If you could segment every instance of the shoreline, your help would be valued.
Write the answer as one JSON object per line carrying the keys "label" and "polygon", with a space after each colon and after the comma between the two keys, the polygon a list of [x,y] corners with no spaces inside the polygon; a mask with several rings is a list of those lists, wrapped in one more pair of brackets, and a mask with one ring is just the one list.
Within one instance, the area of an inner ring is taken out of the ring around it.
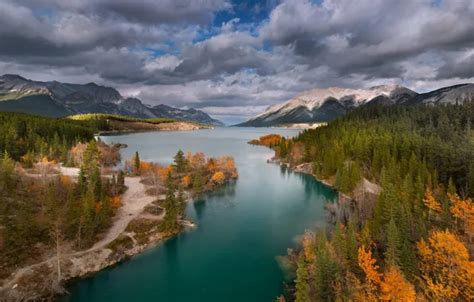
{"label": "shoreline", "polygon": [[272,159],[267,160],[268,163],[277,164],[281,166],[284,166],[292,171],[292,172],[299,173],[311,176],[318,182],[319,182],[338,193],[343,194],[336,189],[335,189],[333,184],[332,184],[328,181],[324,179],[320,179],[314,174],[310,171],[308,170],[307,166],[311,165],[311,163],[303,163],[293,167],[289,164],[281,161],[281,160],[274,158],[270,158]]}
{"label": "shoreline", "polygon": [[[188,131],[203,130],[215,129],[215,126],[209,125],[194,125],[193,123],[193,127],[185,128],[177,128],[173,129],[169,128],[161,128],[157,127],[155,128],[133,129],[123,129],[105,130],[99,131],[96,133],[94,133],[94,136],[111,136],[115,135],[141,133],[154,132],[158,132],[165,131],[163,132],[182,131]],[[171,123],[166,123],[169,124]]]}
{"label": "shoreline", "polygon": [[[159,226],[165,214],[165,210],[158,215],[147,212],[146,208],[162,200],[165,195],[155,196],[148,195],[146,191],[148,186],[142,183],[140,177],[126,177],[129,186],[134,184],[138,185],[139,189],[129,187],[122,197],[130,196],[129,203],[134,207],[132,213],[126,211],[127,204],[124,203],[115,216],[114,221],[103,237],[94,243],[92,247],[84,250],[67,252],[60,257],[62,277],[60,282],[56,281],[56,266],[57,257],[53,256],[36,263],[19,268],[10,275],[0,287],[0,301],[47,300],[53,300],[68,294],[67,287],[78,281],[92,276],[96,273],[124,262],[136,256],[189,229],[197,227],[195,223],[186,218],[180,220],[181,227],[178,231],[170,232],[163,232],[159,230]],[[184,202],[188,203],[195,202],[197,194],[186,191],[187,197]],[[77,176],[77,171],[64,171],[66,175]],[[137,207],[140,197],[142,204]],[[212,190],[199,193],[201,194],[211,192]],[[221,185],[228,185],[232,180]],[[125,217],[125,222],[119,221]],[[119,229],[114,231],[114,227]]]}
{"label": "shoreline", "polygon": [[337,193],[337,199],[335,205],[327,207],[326,210],[333,215],[337,215],[338,208],[350,206],[351,203],[355,203],[356,205],[364,203],[368,201],[373,203],[380,193],[381,188],[378,184],[370,182],[370,181],[363,177],[358,184],[349,195],[340,191],[335,188],[334,184],[326,179],[319,179],[312,171],[312,163],[302,163],[293,167],[288,163],[283,162],[279,159],[273,157],[266,162],[277,164],[284,166],[292,171],[292,172],[299,173],[311,176],[318,182],[326,186]]}

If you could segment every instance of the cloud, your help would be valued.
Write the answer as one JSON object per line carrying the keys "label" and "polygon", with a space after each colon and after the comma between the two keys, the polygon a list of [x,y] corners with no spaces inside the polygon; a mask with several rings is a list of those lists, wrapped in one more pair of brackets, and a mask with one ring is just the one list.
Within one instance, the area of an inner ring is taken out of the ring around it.
{"label": "cloud", "polygon": [[165,103],[170,105],[198,107],[220,116],[246,116],[269,105],[283,101],[306,89],[332,86],[363,87],[385,83],[399,83],[414,89],[427,90],[445,84],[472,81],[474,57],[474,2],[470,0],[443,1],[417,0],[386,1],[380,0],[328,0],[320,1],[300,0],[262,1],[248,7],[250,15],[242,15],[246,10],[227,0],[165,0],[161,1],[89,0],[5,0],[0,3],[0,66],[3,73],[14,72],[40,80],[67,80],[75,82],[87,82],[94,81],[119,88],[125,94],[137,96],[150,104]]}

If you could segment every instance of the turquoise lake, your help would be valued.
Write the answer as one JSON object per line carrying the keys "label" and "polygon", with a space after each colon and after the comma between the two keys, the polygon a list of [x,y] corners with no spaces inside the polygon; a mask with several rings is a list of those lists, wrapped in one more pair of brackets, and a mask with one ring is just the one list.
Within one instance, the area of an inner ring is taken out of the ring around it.
{"label": "turquoise lake", "polygon": [[103,141],[128,144],[128,148],[123,150],[123,159],[128,158],[137,150],[143,160],[169,164],[178,149],[195,152],[201,151],[209,156],[230,155],[235,158],[240,178],[233,184],[201,197],[187,206],[187,214],[198,226],[185,232],[123,263],[95,274],[91,277],[75,282],[68,289],[71,294],[60,301],[256,301],[274,301],[275,297],[283,292],[284,274],[277,261],[277,256],[287,254],[287,248],[297,246],[297,239],[305,230],[325,226],[324,204],[335,199],[335,193],[309,176],[293,173],[275,164],[266,163],[274,152],[264,147],[248,145],[246,141],[270,133],[278,133],[288,137],[298,134],[297,130],[254,128],[219,128],[212,130],[203,130],[188,132],[150,132],[102,137]]}

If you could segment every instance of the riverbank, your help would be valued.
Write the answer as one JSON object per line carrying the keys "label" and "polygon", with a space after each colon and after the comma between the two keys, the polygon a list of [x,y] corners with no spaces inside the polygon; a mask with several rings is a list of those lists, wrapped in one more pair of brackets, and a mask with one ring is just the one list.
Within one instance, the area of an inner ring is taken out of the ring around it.
{"label": "riverbank", "polygon": [[354,211],[357,211],[359,216],[365,216],[367,211],[365,208],[373,208],[377,199],[381,192],[381,188],[378,184],[371,182],[366,178],[362,178],[355,187],[350,194],[346,194],[339,191],[335,188],[335,178],[323,179],[318,178],[317,175],[313,173],[313,167],[312,163],[303,163],[293,166],[274,157],[268,161],[283,166],[284,166],[294,172],[309,175],[313,177],[317,181],[337,192],[338,197],[336,203],[326,205],[326,209],[329,214],[329,220],[333,223],[340,221],[346,222]]}
{"label": "riverbank", "polygon": [[[122,196],[122,206],[118,211],[110,228],[100,241],[96,242],[92,247],[84,251],[72,252],[70,247],[65,247],[60,257],[61,269],[61,284],[55,281],[57,257],[51,257],[41,262],[17,270],[12,276],[0,289],[2,297],[1,301],[15,301],[49,299],[58,294],[65,293],[62,283],[75,278],[80,278],[115,264],[146,249],[147,245],[134,244],[118,252],[112,248],[114,242],[122,236],[134,236],[125,231],[130,222],[138,217],[148,205],[156,199],[145,194],[146,189],[138,177],[125,177],[125,184],[128,189]],[[60,170],[70,177],[77,177],[80,169],[70,168],[64,168]],[[159,240],[163,236],[158,236],[153,242]]]}
{"label": "riverbank", "polygon": [[[96,242],[88,250],[74,251],[71,245],[66,242],[61,249],[59,259],[55,254],[37,263],[16,270],[3,284],[0,288],[0,301],[47,300],[67,293],[64,286],[69,282],[85,277],[121,262],[148,249],[153,247],[165,239],[175,235],[185,229],[195,226],[193,222],[181,217],[178,222],[179,228],[172,230],[164,230],[161,226],[166,214],[165,195],[154,191],[158,185],[147,183],[146,178],[138,176],[126,176],[123,181],[127,189],[121,197],[121,205],[114,217],[110,228],[102,235],[100,240]],[[57,166],[53,178],[62,175],[72,178],[76,181],[79,175],[79,169]],[[183,192],[185,202],[191,202],[194,192],[188,190]],[[58,273],[58,261],[60,265],[61,279],[57,279]],[[208,191],[217,186],[207,186],[204,191]],[[217,183],[221,185],[227,184],[227,180]],[[159,189],[165,189],[161,184]],[[102,175],[106,178],[112,176]]]}

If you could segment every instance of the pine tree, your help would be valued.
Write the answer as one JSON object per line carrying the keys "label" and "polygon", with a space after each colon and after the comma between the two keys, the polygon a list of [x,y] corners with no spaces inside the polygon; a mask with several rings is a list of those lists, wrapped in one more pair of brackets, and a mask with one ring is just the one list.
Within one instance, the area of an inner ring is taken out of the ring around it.
{"label": "pine tree", "polygon": [[359,271],[357,255],[358,251],[358,244],[356,234],[357,234],[356,227],[357,223],[353,217],[349,222],[346,234],[346,250],[347,258],[349,262],[349,266],[350,268],[353,272],[357,272]]}
{"label": "pine tree", "polygon": [[186,206],[186,202],[184,196],[184,192],[181,186],[179,186],[177,200],[178,217],[183,217],[185,213]]}
{"label": "pine tree", "polygon": [[400,261],[400,234],[394,219],[392,218],[388,224],[387,233],[387,242],[385,252],[385,262],[391,265],[398,265]]}
{"label": "pine tree", "polygon": [[296,290],[295,293],[295,302],[310,302],[310,295],[309,288],[310,290],[309,281],[309,275],[307,265],[304,259],[304,255],[300,255],[298,260],[297,267],[295,285]]}
{"label": "pine tree", "polygon": [[193,187],[193,191],[197,193],[201,193],[203,189],[204,185],[204,179],[202,173],[203,172],[199,170],[195,172],[193,176],[193,181],[192,185]]}
{"label": "pine tree", "polygon": [[177,173],[181,173],[185,172],[187,164],[187,161],[182,150],[178,150],[178,151],[174,157],[174,166],[176,170]]}
{"label": "pine tree", "polygon": [[338,269],[337,263],[332,257],[330,246],[324,233],[321,232],[317,233],[315,238],[316,250],[316,254],[314,280],[315,288],[317,295],[320,300],[332,300],[334,296],[333,284],[336,280],[336,276]]}
{"label": "pine tree", "polygon": [[140,172],[140,159],[138,151],[136,151],[133,158],[133,163],[134,173],[137,174]]}
{"label": "pine tree", "polygon": [[119,170],[118,174],[117,175],[117,185],[119,189],[119,193],[122,193],[124,191],[125,187],[125,172],[124,174],[123,170]]}
{"label": "pine tree", "polygon": [[166,211],[162,226],[162,230],[169,232],[176,232],[179,228],[178,216],[180,210],[179,206],[175,197],[175,189],[171,173],[168,174],[166,185],[167,190],[166,197],[164,202],[165,210]]}
{"label": "pine tree", "polygon": [[342,261],[344,263],[346,262],[347,250],[346,241],[346,237],[343,229],[344,227],[340,222],[338,219],[333,234],[332,243],[334,247],[335,251],[337,255]]}

